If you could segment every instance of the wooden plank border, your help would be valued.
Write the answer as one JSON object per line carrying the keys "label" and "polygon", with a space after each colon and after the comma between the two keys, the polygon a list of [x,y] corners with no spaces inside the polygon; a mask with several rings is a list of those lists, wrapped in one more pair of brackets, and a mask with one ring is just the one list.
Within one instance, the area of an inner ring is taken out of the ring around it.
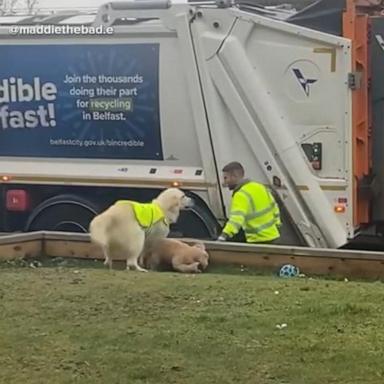
{"label": "wooden plank border", "polygon": [[[304,274],[325,275],[379,279],[384,278],[384,252],[371,252],[330,249],[319,249],[300,247],[265,245],[256,245],[232,243],[226,243],[207,241],[205,245],[210,254],[210,263],[222,265],[240,265],[257,268],[263,270],[277,271],[284,264],[290,263],[298,266]],[[90,242],[89,234],[84,234],[42,231],[38,232],[7,235],[0,237],[0,260],[5,260],[35,257],[42,255],[50,257],[66,257],[103,260],[102,250]],[[190,244],[194,239],[182,239]]]}
{"label": "wooden plank border", "polygon": [[25,258],[38,257],[42,254],[43,248],[43,232],[32,232],[34,233],[5,235],[0,237],[0,261],[11,260],[19,260]]}

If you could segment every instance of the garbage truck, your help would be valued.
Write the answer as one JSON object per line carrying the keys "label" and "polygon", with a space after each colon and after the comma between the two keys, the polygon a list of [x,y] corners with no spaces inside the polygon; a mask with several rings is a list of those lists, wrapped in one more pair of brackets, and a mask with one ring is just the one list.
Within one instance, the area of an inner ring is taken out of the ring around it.
{"label": "garbage truck", "polygon": [[384,22],[381,1],[321,0],[300,11],[282,7],[262,7],[250,1],[219,0],[171,4],[169,0],[137,0],[105,3],[94,11],[64,11],[46,14],[1,16],[0,25],[0,232],[49,231],[87,232],[91,219],[118,199],[149,201],[165,188],[178,186],[194,199],[195,206],[181,214],[179,222],[172,226],[171,236],[216,239],[229,214],[231,193],[222,187],[221,170],[229,161],[240,161],[246,169],[246,176],[271,188],[280,206],[283,221],[281,243],[323,248],[336,248],[371,243],[381,245],[384,229],[383,168],[383,110],[384,80],[381,74],[384,63]]}

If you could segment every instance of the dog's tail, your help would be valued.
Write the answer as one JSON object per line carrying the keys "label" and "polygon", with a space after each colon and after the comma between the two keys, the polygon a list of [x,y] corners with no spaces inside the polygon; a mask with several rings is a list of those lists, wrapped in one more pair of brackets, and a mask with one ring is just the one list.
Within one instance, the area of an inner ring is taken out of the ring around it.
{"label": "dog's tail", "polygon": [[109,228],[113,225],[114,217],[106,212],[105,213],[97,216],[91,221],[89,228],[90,237],[92,242],[96,243],[104,247],[108,247],[108,234]]}

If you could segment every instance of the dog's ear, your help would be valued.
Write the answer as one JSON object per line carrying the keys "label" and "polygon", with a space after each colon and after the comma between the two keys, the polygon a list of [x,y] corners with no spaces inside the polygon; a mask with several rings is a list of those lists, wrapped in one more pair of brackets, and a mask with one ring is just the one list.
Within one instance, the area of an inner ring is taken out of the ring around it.
{"label": "dog's ear", "polygon": [[172,221],[175,222],[176,222],[179,216],[180,212],[180,205],[178,200],[174,200],[176,201],[172,201],[170,205],[168,210],[169,212],[172,216]]}
{"label": "dog's ear", "polygon": [[181,200],[178,195],[174,194],[173,193],[170,197],[169,195],[169,199],[167,203],[169,209],[172,210],[176,209],[181,206]]}
{"label": "dog's ear", "polygon": [[206,252],[204,252],[204,256],[202,256],[199,262],[199,266],[202,271],[206,269],[208,267],[209,261],[209,254]]}
{"label": "dog's ear", "polygon": [[204,251],[205,251],[206,248],[205,247],[204,243],[200,242],[197,242],[192,245],[192,246],[200,249]]}
{"label": "dog's ear", "polygon": [[171,209],[180,209],[180,208],[182,204],[181,199],[177,196],[173,196],[171,204]]}

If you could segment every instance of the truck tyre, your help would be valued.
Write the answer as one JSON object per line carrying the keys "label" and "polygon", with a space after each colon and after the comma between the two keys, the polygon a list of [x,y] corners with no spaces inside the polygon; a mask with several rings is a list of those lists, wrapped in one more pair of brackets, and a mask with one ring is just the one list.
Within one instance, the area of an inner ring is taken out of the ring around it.
{"label": "truck tyre", "polygon": [[193,238],[207,240],[216,239],[220,230],[220,227],[217,221],[209,210],[198,204],[192,208],[181,211],[177,223],[171,225],[169,237],[178,238]]}
{"label": "truck tyre", "polygon": [[50,231],[77,232],[87,233],[91,221],[100,211],[98,205],[77,195],[58,195],[43,202],[33,210],[27,222],[25,232],[45,230]]}

